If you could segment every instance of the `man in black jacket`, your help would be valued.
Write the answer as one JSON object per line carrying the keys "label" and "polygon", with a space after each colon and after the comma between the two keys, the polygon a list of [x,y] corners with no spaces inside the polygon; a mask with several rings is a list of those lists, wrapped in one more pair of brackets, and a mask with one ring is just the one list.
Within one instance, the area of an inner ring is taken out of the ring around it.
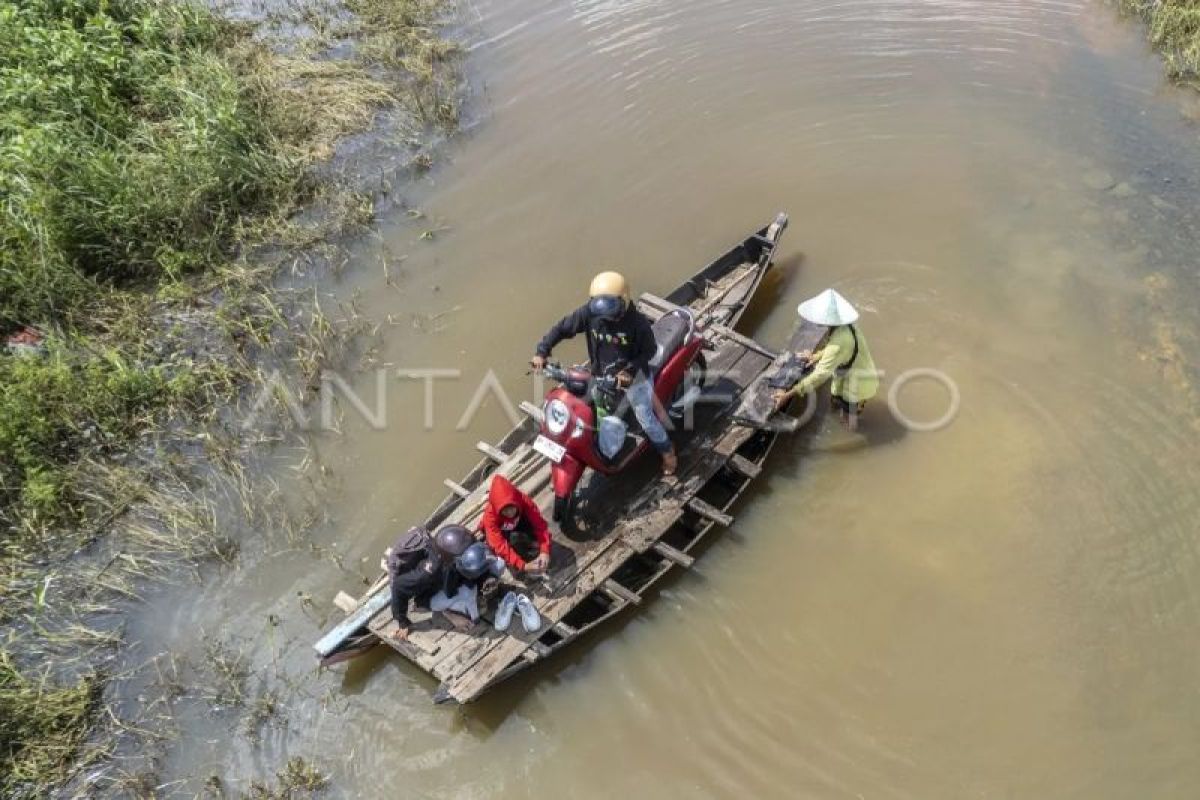
{"label": "man in black jacket", "polygon": [[538,344],[530,365],[540,370],[556,345],[561,341],[585,332],[592,374],[601,375],[616,368],[619,383],[624,388],[640,425],[662,458],[664,474],[672,475],[677,465],[676,455],[669,437],[656,412],[649,365],[656,352],[656,344],[650,322],[630,300],[628,284],[623,276],[615,272],[602,272],[593,279],[589,291],[590,301],[562,319],[551,328]]}
{"label": "man in black jacket", "polygon": [[[392,637],[401,640],[407,639],[411,623],[407,613],[411,602],[420,608],[428,608],[430,600],[435,593],[452,585],[455,560],[475,541],[470,531],[460,525],[446,525],[432,539],[419,528],[412,529],[401,538],[389,553],[387,563],[390,585],[392,614],[398,626]],[[457,584],[453,584],[451,593],[457,590]]]}

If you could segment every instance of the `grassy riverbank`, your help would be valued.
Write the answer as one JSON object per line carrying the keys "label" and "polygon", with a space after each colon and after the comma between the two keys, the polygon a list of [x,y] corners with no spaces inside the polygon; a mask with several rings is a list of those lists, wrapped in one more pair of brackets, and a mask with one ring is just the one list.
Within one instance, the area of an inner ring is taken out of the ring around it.
{"label": "grassy riverbank", "polygon": [[[87,617],[132,594],[137,580],[207,555],[227,557],[237,549],[187,504],[191,483],[178,456],[190,450],[212,457],[211,437],[202,432],[256,375],[256,357],[285,345],[297,370],[315,370],[320,355],[313,331],[273,286],[274,269],[267,257],[371,219],[371,199],[313,176],[341,136],[368,127],[378,109],[395,104],[411,109],[415,127],[450,128],[458,121],[452,46],[439,37],[444,0],[359,1],[291,9],[310,23],[298,34],[292,25],[284,47],[269,37],[268,24],[233,23],[201,5],[150,0],[0,0],[0,337],[24,345],[0,348],[0,620],[0,795],[38,797],[71,773],[104,685],[86,659],[62,657],[113,638],[87,628]],[[323,209],[319,223],[293,223],[295,211],[315,205]],[[115,522],[141,506],[144,521],[113,533]],[[110,561],[99,568],[74,568],[99,552]],[[333,46],[348,42],[352,55],[331,57]]]}
{"label": "grassy riverbank", "polygon": [[1175,80],[1191,83],[1200,88],[1200,4],[1195,0],[1120,0],[1121,7],[1127,11],[1139,15],[1148,23],[1150,40],[1163,54],[1170,76]]}

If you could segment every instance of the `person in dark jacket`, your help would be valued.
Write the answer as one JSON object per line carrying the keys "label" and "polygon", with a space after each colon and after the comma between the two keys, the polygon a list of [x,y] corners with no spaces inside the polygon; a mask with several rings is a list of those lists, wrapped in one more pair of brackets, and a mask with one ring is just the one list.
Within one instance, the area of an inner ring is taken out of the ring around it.
{"label": "person in dark jacket", "polygon": [[483,512],[481,523],[489,548],[514,572],[543,572],[550,563],[551,536],[546,522],[536,504],[502,475],[495,475],[491,481],[488,500]]}
{"label": "person in dark jacket", "polygon": [[[400,641],[407,638],[412,623],[407,614],[410,602],[421,608],[427,608],[434,594],[447,588],[457,591],[457,581],[453,579],[454,561],[475,541],[469,530],[459,525],[446,525],[431,540],[426,533],[424,543],[409,546],[402,539],[387,559],[391,596],[391,612],[398,626],[392,636]],[[410,538],[420,533],[418,528],[406,535]],[[409,553],[415,553],[415,557],[409,557]],[[418,552],[421,546],[425,552]]]}
{"label": "person in dark jacket", "polygon": [[650,321],[631,303],[628,284],[623,276],[615,272],[603,272],[595,276],[590,286],[588,303],[563,318],[551,328],[538,344],[530,365],[536,370],[543,368],[554,347],[563,340],[585,332],[591,369],[594,375],[604,375],[615,368],[619,384],[624,388],[639,424],[662,458],[664,474],[673,475],[678,462],[673,445],[656,411],[649,364],[656,352],[657,347]]}
{"label": "person in dark jacket", "polygon": [[486,602],[499,588],[499,579],[505,572],[505,563],[483,543],[475,542],[467,547],[463,553],[454,560],[452,568],[447,570],[441,589],[430,598],[429,607],[431,611],[443,613],[456,627],[466,627],[470,623],[477,622],[480,616],[480,599]]}

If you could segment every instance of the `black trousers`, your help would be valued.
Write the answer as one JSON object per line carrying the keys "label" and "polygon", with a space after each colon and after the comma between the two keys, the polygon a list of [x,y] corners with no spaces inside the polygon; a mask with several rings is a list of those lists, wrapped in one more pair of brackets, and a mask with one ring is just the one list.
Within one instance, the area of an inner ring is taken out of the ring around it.
{"label": "black trousers", "polygon": [[531,561],[540,554],[539,546],[530,524],[526,519],[522,518],[519,524],[514,530],[504,533],[505,537],[510,545],[524,561]]}

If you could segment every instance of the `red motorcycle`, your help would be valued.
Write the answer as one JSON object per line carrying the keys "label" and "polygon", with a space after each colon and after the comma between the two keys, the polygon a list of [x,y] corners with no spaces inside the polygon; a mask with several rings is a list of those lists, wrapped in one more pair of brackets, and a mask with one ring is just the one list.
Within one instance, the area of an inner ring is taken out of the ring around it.
{"label": "red motorcycle", "polygon": [[[533,444],[534,449],[546,456],[552,463],[552,483],[555,494],[553,520],[568,523],[573,513],[577,484],[588,466],[604,474],[613,474],[624,469],[649,447],[649,440],[642,434],[629,432],[627,418],[633,419],[632,409],[625,402],[615,374],[596,376],[584,367],[564,368],[553,361],[545,365],[544,374],[561,383],[546,394],[540,431]],[[658,349],[650,364],[655,398],[676,419],[699,394],[703,379],[705,338],[697,329],[694,315],[687,308],[677,308],[660,317],[652,326]],[[691,381],[684,380],[695,366]]]}

